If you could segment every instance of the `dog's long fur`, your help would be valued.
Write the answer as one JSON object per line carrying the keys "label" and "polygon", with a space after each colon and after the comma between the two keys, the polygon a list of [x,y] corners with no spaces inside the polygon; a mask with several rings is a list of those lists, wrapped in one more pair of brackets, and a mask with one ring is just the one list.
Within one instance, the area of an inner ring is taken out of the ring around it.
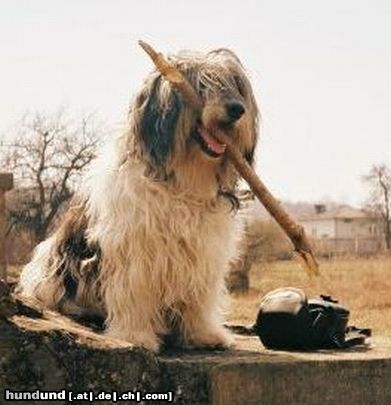
{"label": "dog's long fur", "polygon": [[[109,334],[157,351],[162,338],[175,331],[182,344],[193,346],[228,346],[231,338],[222,325],[222,312],[225,294],[224,279],[229,262],[236,252],[236,244],[241,235],[241,227],[232,210],[238,180],[236,172],[225,156],[211,157],[192,136],[211,112],[219,111],[221,124],[251,164],[257,137],[257,109],[252,90],[240,61],[230,50],[221,49],[205,54],[183,53],[171,58],[179,70],[187,77],[205,102],[204,116],[198,118],[156,70],[150,74],[132,103],[125,132],[107,147],[93,165],[59,229],[53,235],[38,246],[32,260],[23,270],[18,291],[42,302],[44,306],[72,315],[98,315],[106,317],[106,329]],[[226,105],[237,101],[245,107],[244,115],[233,121],[227,119]]]}

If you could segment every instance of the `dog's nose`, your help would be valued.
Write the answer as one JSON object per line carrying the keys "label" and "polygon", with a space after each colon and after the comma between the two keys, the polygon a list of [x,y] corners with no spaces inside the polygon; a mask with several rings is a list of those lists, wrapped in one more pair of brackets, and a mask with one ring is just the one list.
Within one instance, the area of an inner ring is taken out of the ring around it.
{"label": "dog's nose", "polygon": [[225,105],[228,117],[233,121],[237,120],[244,114],[245,110],[245,109],[242,103],[235,101],[231,102],[229,102]]}

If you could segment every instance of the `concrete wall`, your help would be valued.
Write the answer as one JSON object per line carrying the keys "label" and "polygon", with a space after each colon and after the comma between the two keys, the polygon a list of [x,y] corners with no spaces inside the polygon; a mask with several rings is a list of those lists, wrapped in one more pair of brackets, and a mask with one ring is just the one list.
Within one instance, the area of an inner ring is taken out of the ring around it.
{"label": "concrete wall", "polygon": [[361,218],[351,220],[347,219],[336,219],[336,238],[354,238],[371,237],[379,235],[378,225],[376,221],[366,218],[361,219]]}
{"label": "concrete wall", "polygon": [[301,222],[305,230],[307,235],[312,238],[322,238],[326,237],[329,238],[336,238],[335,225],[335,219],[315,219],[313,220],[308,220]]}
{"label": "concrete wall", "polygon": [[345,219],[339,218],[334,219],[316,219],[303,221],[302,223],[308,236],[312,238],[339,238],[343,239],[361,237],[372,237],[381,235],[381,228],[378,221],[368,218]]}
{"label": "concrete wall", "polygon": [[312,239],[318,253],[322,254],[347,253],[360,253],[364,254],[377,252],[383,250],[384,243],[380,225],[378,221],[368,218],[358,218],[354,219],[315,219],[301,222],[307,234]]}

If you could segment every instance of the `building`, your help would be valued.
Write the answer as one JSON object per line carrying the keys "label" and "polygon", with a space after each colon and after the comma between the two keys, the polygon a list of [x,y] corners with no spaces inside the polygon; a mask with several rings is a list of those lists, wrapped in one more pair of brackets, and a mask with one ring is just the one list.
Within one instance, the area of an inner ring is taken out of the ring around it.
{"label": "building", "polygon": [[300,218],[300,222],[303,226],[308,236],[312,239],[317,251],[321,253],[331,254],[336,253],[372,253],[383,249],[384,245],[381,220],[375,215],[364,210],[355,208],[347,205],[341,205],[328,210],[324,204],[314,205],[314,212]]}

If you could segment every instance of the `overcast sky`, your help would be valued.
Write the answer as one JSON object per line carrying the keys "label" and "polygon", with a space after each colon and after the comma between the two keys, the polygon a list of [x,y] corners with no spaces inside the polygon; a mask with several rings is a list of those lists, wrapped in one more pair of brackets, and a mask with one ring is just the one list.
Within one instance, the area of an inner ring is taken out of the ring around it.
{"label": "overcast sky", "polygon": [[366,190],[360,179],[374,162],[391,162],[391,2],[375,0],[341,0],[317,1],[311,0],[225,1],[145,0],[134,1],[106,0],[0,0],[0,133],[4,133],[27,110],[54,111],[65,104],[73,112],[94,111],[110,124],[117,125],[124,119],[131,96],[152,65],[137,45],[137,39],[145,39],[163,52],[175,52],[181,49],[208,50],[218,47],[229,47],[238,53],[249,72],[263,115],[257,170],[278,197],[295,201],[316,201],[325,197],[357,204],[363,201]]}

